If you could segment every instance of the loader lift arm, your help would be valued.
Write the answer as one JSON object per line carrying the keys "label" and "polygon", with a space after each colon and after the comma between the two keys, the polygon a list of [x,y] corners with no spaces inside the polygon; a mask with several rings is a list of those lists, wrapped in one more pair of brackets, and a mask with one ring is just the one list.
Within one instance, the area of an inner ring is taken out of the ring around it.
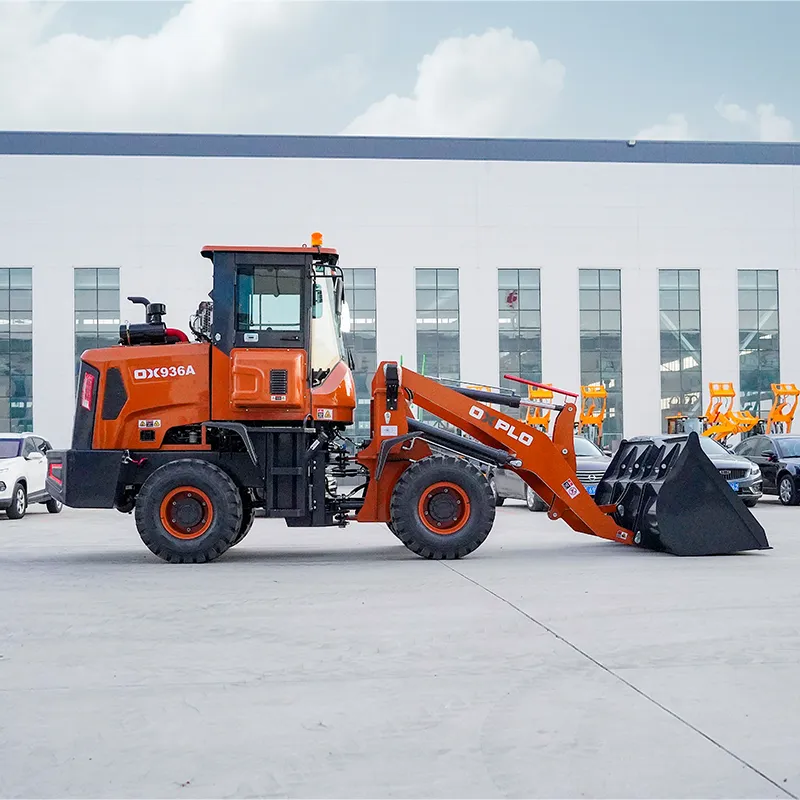
{"label": "loader lift arm", "polygon": [[[573,437],[577,406],[572,398],[558,406],[552,440],[545,433],[488,405],[504,405],[517,408],[535,402],[516,397],[447,386],[389,361],[380,364],[372,384],[372,424],[375,436],[357,458],[370,474],[363,505],[354,518],[361,522],[391,522],[390,499],[396,483],[409,462],[430,456],[430,444],[458,451],[458,437],[450,433],[446,440],[439,431],[415,420],[410,410],[411,403],[452,424],[479,444],[461,448],[464,455],[476,457],[476,448],[483,448],[483,459],[516,472],[549,506],[548,517],[552,520],[563,519],[573,530],[611,541],[684,555],[706,555],[769,548],[763,529],[730,490],[701,449],[695,432],[670,447],[649,442],[623,442],[598,489],[598,499],[591,497],[577,479]],[[665,510],[656,510],[655,497],[667,487],[662,502]],[[631,522],[630,527],[620,524],[622,518]],[[689,508],[679,508],[682,499]]]}

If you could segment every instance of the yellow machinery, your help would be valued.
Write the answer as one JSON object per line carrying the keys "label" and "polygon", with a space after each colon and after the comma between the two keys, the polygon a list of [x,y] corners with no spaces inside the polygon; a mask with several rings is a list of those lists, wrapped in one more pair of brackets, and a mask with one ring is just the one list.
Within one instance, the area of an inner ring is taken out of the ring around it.
{"label": "yellow machinery", "polygon": [[793,419],[798,403],[800,392],[795,384],[773,383],[771,387],[773,394],[773,403],[766,422],[766,432],[771,434],[790,433],[792,428]]}
{"label": "yellow machinery", "polygon": [[[549,434],[550,426],[551,409],[543,406],[531,406],[527,408],[525,421],[529,425]],[[550,401],[552,403],[554,396],[553,390],[528,386],[528,400]]]}
{"label": "yellow machinery", "polygon": [[599,384],[581,386],[581,408],[577,432],[598,443],[601,441],[603,425],[605,419],[607,406],[607,391],[604,385]]}
{"label": "yellow machinery", "polygon": [[709,386],[710,401],[705,414],[706,427],[702,434],[723,443],[732,435],[747,433],[757,426],[760,421],[759,417],[746,410],[735,411],[732,406],[736,393],[732,383],[724,382],[718,383],[710,381]]}

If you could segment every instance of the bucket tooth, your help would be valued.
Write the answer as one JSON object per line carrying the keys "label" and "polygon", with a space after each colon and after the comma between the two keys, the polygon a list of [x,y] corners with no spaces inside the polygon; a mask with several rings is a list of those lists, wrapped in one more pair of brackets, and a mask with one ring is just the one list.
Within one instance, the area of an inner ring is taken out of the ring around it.
{"label": "bucket tooth", "polygon": [[719,473],[703,450],[697,432],[658,443],[653,440],[623,441],[596,490],[595,501],[598,505],[612,504],[618,506],[613,516],[617,524],[634,532],[636,544],[647,549],[688,556],[720,555],[752,550],[771,549],[764,529]]}

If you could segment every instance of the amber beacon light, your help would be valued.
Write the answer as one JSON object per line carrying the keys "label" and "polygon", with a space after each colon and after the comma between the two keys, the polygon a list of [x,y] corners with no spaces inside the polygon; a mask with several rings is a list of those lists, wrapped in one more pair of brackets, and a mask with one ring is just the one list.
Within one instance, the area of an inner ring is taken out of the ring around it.
{"label": "amber beacon light", "polygon": [[323,243],[323,236],[321,232],[313,232],[311,235],[311,247],[321,247]]}

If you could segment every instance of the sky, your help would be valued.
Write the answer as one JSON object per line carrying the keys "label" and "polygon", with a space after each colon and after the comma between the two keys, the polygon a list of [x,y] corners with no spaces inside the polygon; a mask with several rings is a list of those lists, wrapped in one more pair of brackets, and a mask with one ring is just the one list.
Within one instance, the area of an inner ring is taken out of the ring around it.
{"label": "sky", "polygon": [[63,2],[0,0],[0,130],[51,130],[197,133],[374,135],[610,139],[797,141],[800,137],[800,2],[759,0],[753,2],[637,0],[556,2],[488,0],[323,0],[187,0],[67,0]]}

